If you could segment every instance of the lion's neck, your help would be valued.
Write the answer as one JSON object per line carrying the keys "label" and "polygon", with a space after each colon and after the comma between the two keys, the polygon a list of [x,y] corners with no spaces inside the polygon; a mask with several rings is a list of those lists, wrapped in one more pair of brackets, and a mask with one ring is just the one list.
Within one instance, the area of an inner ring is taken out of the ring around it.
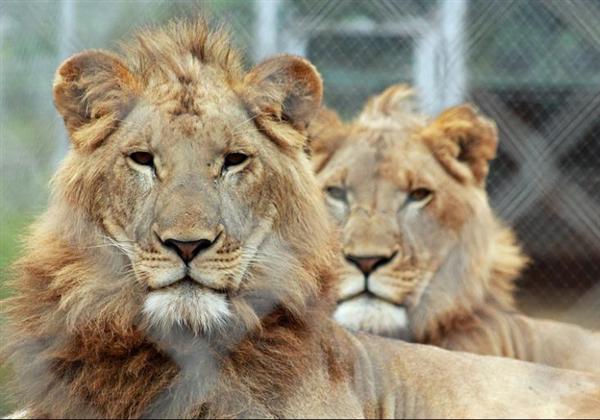
{"label": "lion's neck", "polygon": [[[515,311],[513,297],[514,283],[527,261],[516,241],[513,232],[496,222],[490,235],[479,236],[480,241],[475,248],[467,246],[454,250],[430,282],[422,300],[411,315],[411,329],[416,341],[435,344],[445,340],[450,335],[467,331],[481,325],[482,319],[490,318],[495,314]],[[486,238],[485,243],[481,243],[481,238]]]}
{"label": "lion's neck", "polygon": [[[330,300],[322,297],[331,283],[329,266],[317,272],[312,264],[313,282],[321,284],[320,294],[310,298],[302,311],[297,305],[293,311],[278,306],[262,319],[260,328],[249,332],[234,343],[196,337],[183,331],[173,340],[159,340],[140,327],[139,313],[142,303],[130,297],[141,295],[135,288],[140,284],[125,281],[121,270],[107,270],[107,266],[118,266],[118,259],[102,248],[89,249],[56,232],[46,233],[33,236],[36,246],[19,262],[20,274],[16,282],[17,296],[10,306],[15,341],[9,344],[11,357],[19,376],[18,380],[27,391],[25,404],[41,416],[68,417],[137,417],[141,416],[180,417],[192,413],[211,417],[234,416],[241,414],[268,416],[277,415],[294,388],[312,367],[316,353],[323,351],[320,345],[325,336],[319,326],[327,322]],[[101,276],[105,285],[100,296],[87,288]]]}
{"label": "lion's neck", "polygon": [[[173,339],[159,344],[174,362],[178,372],[171,385],[146,408],[144,417],[170,418],[190,415],[190,401],[197,412],[191,414],[213,418],[236,417],[284,417],[287,400],[294,395],[296,387],[313,367],[315,354],[320,351],[321,332],[313,322],[307,323],[305,319],[299,319],[284,308],[277,308],[262,320],[261,329],[247,333],[236,342],[220,340],[206,340],[200,337],[189,337],[187,342],[177,337],[179,349],[174,349]],[[315,321],[326,316],[318,310]]]}

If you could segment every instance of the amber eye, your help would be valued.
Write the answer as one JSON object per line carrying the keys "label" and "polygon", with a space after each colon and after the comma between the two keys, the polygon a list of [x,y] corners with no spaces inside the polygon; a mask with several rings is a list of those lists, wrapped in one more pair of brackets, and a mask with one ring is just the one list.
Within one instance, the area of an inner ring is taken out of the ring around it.
{"label": "amber eye", "polygon": [[151,153],[147,152],[134,152],[129,155],[130,158],[136,163],[140,165],[148,166],[153,167],[154,163],[154,157]]}
{"label": "amber eye", "polygon": [[344,203],[347,199],[347,195],[346,192],[343,188],[332,186],[326,188],[326,191],[329,196],[334,199],[340,201],[344,201]]}
{"label": "amber eye", "polygon": [[224,169],[228,169],[230,167],[236,166],[241,164],[247,160],[248,156],[242,153],[230,153],[225,156],[224,162],[224,166],[223,164]]}
{"label": "amber eye", "polygon": [[428,189],[424,188],[418,188],[414,190],[412,190],[409,194],[409,199],[413,201],[422,201],[430,197],[432,193],[432,191]]}

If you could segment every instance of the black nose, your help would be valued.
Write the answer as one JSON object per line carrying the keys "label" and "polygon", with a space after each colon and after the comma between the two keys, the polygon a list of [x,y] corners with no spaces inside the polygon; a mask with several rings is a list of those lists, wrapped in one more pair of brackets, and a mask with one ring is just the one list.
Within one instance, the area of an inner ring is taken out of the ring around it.
{"label": "black nose", "polygon": [[395,253],[389,257],[383,256],[376,256],[360,257],[352,255],[345,255],[346,260],[357,266],[362,273],[367,277],[374,271],[378,268],[388,263],[393,259],[396,254]]}
{"label": "black nose", "polygon": [[187,264],[191,261],[201,252],[209,248],[216,242],[216,238],[212,241],[207,239],[203,239],[194,241],[180,241],[173,239],[168,239],[162,242],[164,245],[174,250],[185,263]]}

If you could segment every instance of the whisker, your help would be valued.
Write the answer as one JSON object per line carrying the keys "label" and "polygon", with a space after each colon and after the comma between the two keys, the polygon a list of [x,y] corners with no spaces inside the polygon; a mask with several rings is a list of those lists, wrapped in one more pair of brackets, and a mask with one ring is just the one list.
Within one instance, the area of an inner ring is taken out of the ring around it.
{"label": "whisker", "polygon": [[[135,247],[136,246],[125,242],[120,242],[110,237],[105,235],[100,236],[108,242],[105,246],[112,246],[119,250],[120,251],[125,255],[129,257],[131,256],[131,253]],[[131,242],[133,241],[129,241],[127,242]]]}
{"label": "whisker", "polygon": [[257,114],[243,121],[239,124],[234,127],[233,126],[233,130],[235,130],[245,124],[253,120],[259,116],[258,114]]}

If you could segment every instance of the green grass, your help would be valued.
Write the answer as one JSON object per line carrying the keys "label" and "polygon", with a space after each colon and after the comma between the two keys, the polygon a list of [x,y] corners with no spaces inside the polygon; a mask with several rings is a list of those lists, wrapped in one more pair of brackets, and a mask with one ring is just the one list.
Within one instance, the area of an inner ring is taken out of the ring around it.
{"label": "green grass", "polygon": [[[8,269],[10,265],[18,255],[20,249],[19,238],[21,233],[25,231],[26,227],[31,221],[33,217],[30,215],[4,212],[0,214],[0,300],[4,299],[10,296],[10,291],[6,285],[6,281],[8,277]],[[8,415],[14,408],[8,400],[7,389],[7,381],[9,380],[11,373],[9,366],[0,366],[0,418]],[[0,323],[2,322],[2,318],[0,318]]]}

